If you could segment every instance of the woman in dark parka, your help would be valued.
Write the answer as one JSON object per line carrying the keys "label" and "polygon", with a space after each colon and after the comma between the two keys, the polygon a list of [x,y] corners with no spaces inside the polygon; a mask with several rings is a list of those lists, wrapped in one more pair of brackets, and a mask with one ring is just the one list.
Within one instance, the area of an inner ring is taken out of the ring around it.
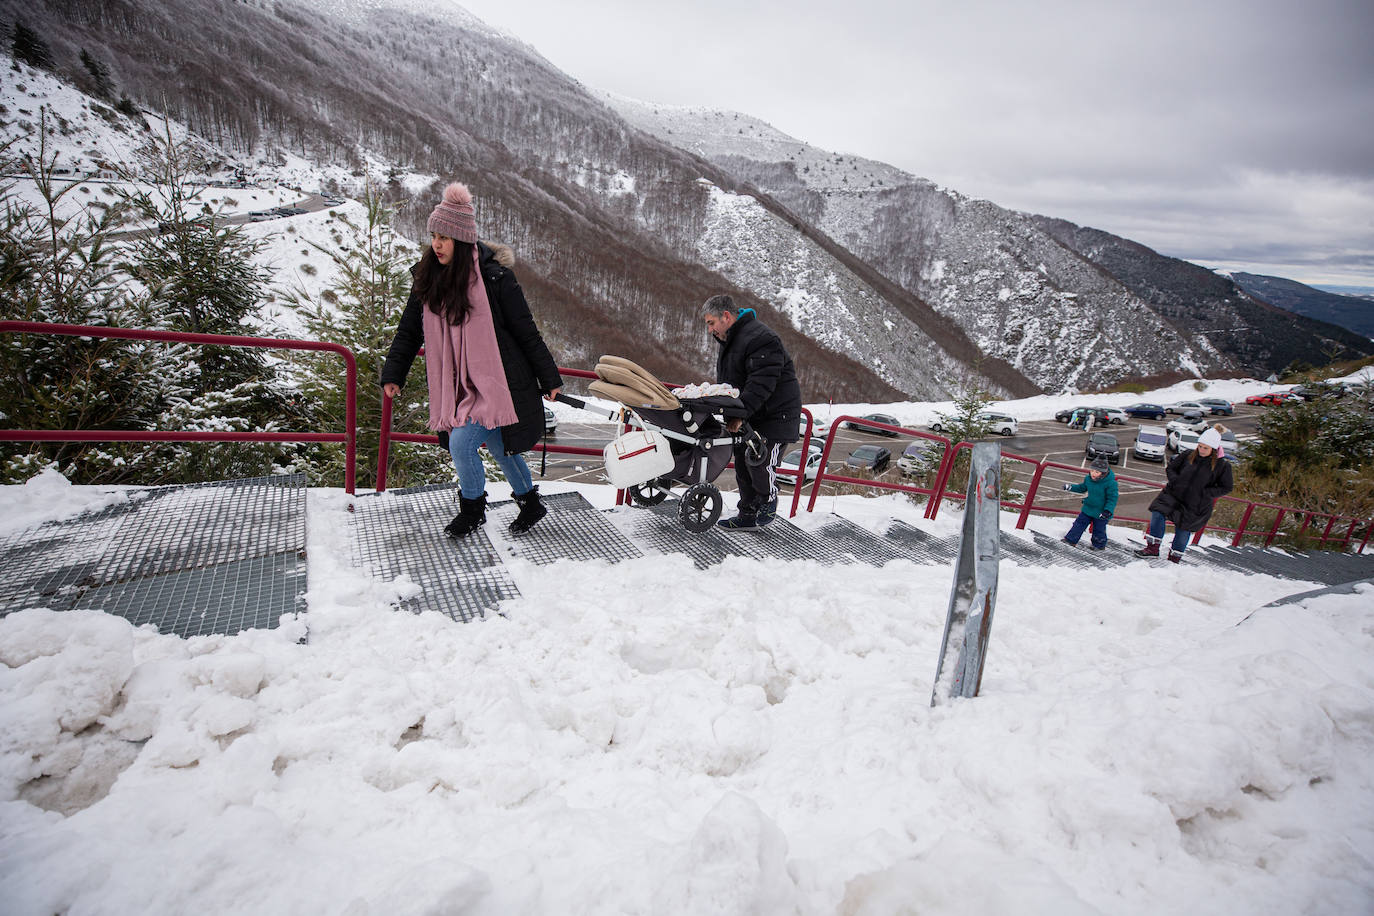
{"label": "woman in dark parka", "polygon": [[381,373],[381,381],[388,396],[397,396],[421,344],[425,346],[430,428],[445,438],[460,481],[460,512],[444,530],[450,537],[465,537],[485,522],[485,469],[478,450],[484,443],[504,471],[520,510],[510,527],[517,534],[528,530],[547,513],[521,453],[532,448],[543,434],[544,418],[541,393],[551,401],[561,390],[562,378],[531,314],[518,281],[509,268],[514,259],[507,247],[490,248],[478,241],[472,197],[465,185],[452,183],[428,219],[431,244],[413,270],[413,287]]}
{"label": "woman in dark parka", "polygon": [[1175,564],[1179,562],[1193,533],[1204,528],[1212,515],[1214,501],[1234,489],[1230,462],[1225,460],[1221,445],[1221,429],[1213,426],[1201,435],[1195,450],[1177,455],[1166,469],[1167,484],[1150,505],[1151,519],[1145,539],[1145,547],[1135,552],[1141,557],[1158,557],[1167,519],[1175,525],[1175,533],[1168,559]]}

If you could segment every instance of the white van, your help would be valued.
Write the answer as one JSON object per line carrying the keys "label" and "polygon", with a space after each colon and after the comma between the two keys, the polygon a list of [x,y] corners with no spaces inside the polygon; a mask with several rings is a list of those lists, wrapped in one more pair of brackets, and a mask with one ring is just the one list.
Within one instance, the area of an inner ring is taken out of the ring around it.
{"label": "white van", "polygon": [[1167,433],[1164,428],[1156,426],[1145,426],[1141,425],[1138,429],[1135,441],[1132,448],[1132,453],[1136,458],[1163,462],[1166,458]]}

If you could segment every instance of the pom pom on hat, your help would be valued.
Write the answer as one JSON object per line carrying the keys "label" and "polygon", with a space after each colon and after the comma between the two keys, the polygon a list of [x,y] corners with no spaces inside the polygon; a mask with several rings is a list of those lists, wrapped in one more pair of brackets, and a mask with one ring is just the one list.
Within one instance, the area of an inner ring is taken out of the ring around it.
{"label": "pom pom on hat", "polygon": [[432,212],[427,223],[427,231],[468,243],[477,243],[477,231],[471,193],[465,185],[455,182],[445,188],[442,199]]}
{"label": "pom pom on hat", "polygon": [[453,182],[446,186],[442,198],[443,202],[452,205],[460,205],[465,204],[470,205],[472,202],[472,196],[470,191],[465,184],[457,182]]}

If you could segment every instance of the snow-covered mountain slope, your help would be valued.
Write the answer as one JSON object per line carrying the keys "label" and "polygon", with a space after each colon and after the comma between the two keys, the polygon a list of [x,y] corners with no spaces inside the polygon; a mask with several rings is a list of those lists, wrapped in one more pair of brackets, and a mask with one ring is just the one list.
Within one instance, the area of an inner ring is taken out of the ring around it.
{"label": "snow-covered mountain slope", "polygon": [[1046,389],[1101,386],[1130,376],[1196,372],[1227,364],[1212,349],[1185,337],[1118,282],[1039,230],[1028,218],[985,201],[973,200],[879,162],[818,150],[755,119],[737,113],[654,105],[607,94],[605,99],[635,125],[701,155],[768,192],[960,325],[984,352],[1005,359]]}
{"label": "snow-covered mountain slope", "polygon": [[960,325],[986,354],[999,356],[1049,390],[1100,387],[1128,377],[1184,375],[1231,370],[1266,374],[1298,357],[1312,361],[1335,344],[1359,347],[1315,322],[1281,322],[1233,283],[1211,283],[1202,269],[1107,234],[1013,211],[961,195],[883,163],[817,149],[742,113],[657,105],[604,93],[603,98],[635,126],[708,159],[741,180],[760,188]]}
{"label": "snow-covered mountain slope", "polygon": [[[257,174],[288,167],[291,157],[356,176],[379,162],[386,187],[415,189],[411,175],[466,179],[475,190],[484,231],[516,248],[525,289],[538,297],[538,316],[567,364],[585,364],[605,352],[629,355],[665,377],[693,378],[713,363],[714,349],[694,312],[713,293],[730,291],[779,329],[816,395],[887,400],[918,379],[908,394],[932,395],[932,380],[967,379],[996,393],[1029,393],[1035,387],[1016,371],[980,354],[968,337],[849,252],[822,245],[807,253],[814,266],[805,282],[786,272],[788,262],[753,261],[748,272],[714,256],[720,246],[706,236],[713,198],[698,182],[704,178],[725,191],[749,193],[719,169],[633,128],[607,106],[523,44],[457,16],[416,14],[407,3],[243,4],[203,16],[197,0],[130,0],[144,27],[118,16],[97,30],[66,7],[51,3],[36,14],[47,35],[61,35],[68,54],[83,46],[111,64],[121,86],[145,104],[161,99],[180,119],[247,161]],[[849,349],[834,350],[806,327],[792,327],[775,291],[799,289],[813,279],[829,286],[801,291],[813,301],[844,304],[850,293],[906,318],[877,320],[874,327],[915,323],[926,338],[894,350],[883,332],[864,335]],[[789,250],[817,232],[769,197],[753,195],[773,216],[768,235],[793,234]],[[435,188],[425,186],[402,215],[400,229],[418,240]],[[170,72],[160,61],[191,40],[206,51],[186,72]],[[434,40],[417,46],[411,39],[419,27]],[[194,36],[185,27],[192,19],[203,26]],[[1,15],[14,0],[0,0]]]}

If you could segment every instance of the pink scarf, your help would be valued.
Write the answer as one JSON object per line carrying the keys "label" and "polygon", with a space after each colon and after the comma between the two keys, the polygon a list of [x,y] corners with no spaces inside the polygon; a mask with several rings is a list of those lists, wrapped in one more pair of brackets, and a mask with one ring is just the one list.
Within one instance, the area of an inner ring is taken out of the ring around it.
{"label": "pink scarf", "polygon": [[491,430],[517,422],[517,418],[497,344],[491,307],[479,269],[477,247],[473,245],[473,263],[468,291],[470,309],[462,324],[452,325],[426,305],[423,312],[426,366],[430,406],[429,429],[436,431],[461,427],[470,419]]}

